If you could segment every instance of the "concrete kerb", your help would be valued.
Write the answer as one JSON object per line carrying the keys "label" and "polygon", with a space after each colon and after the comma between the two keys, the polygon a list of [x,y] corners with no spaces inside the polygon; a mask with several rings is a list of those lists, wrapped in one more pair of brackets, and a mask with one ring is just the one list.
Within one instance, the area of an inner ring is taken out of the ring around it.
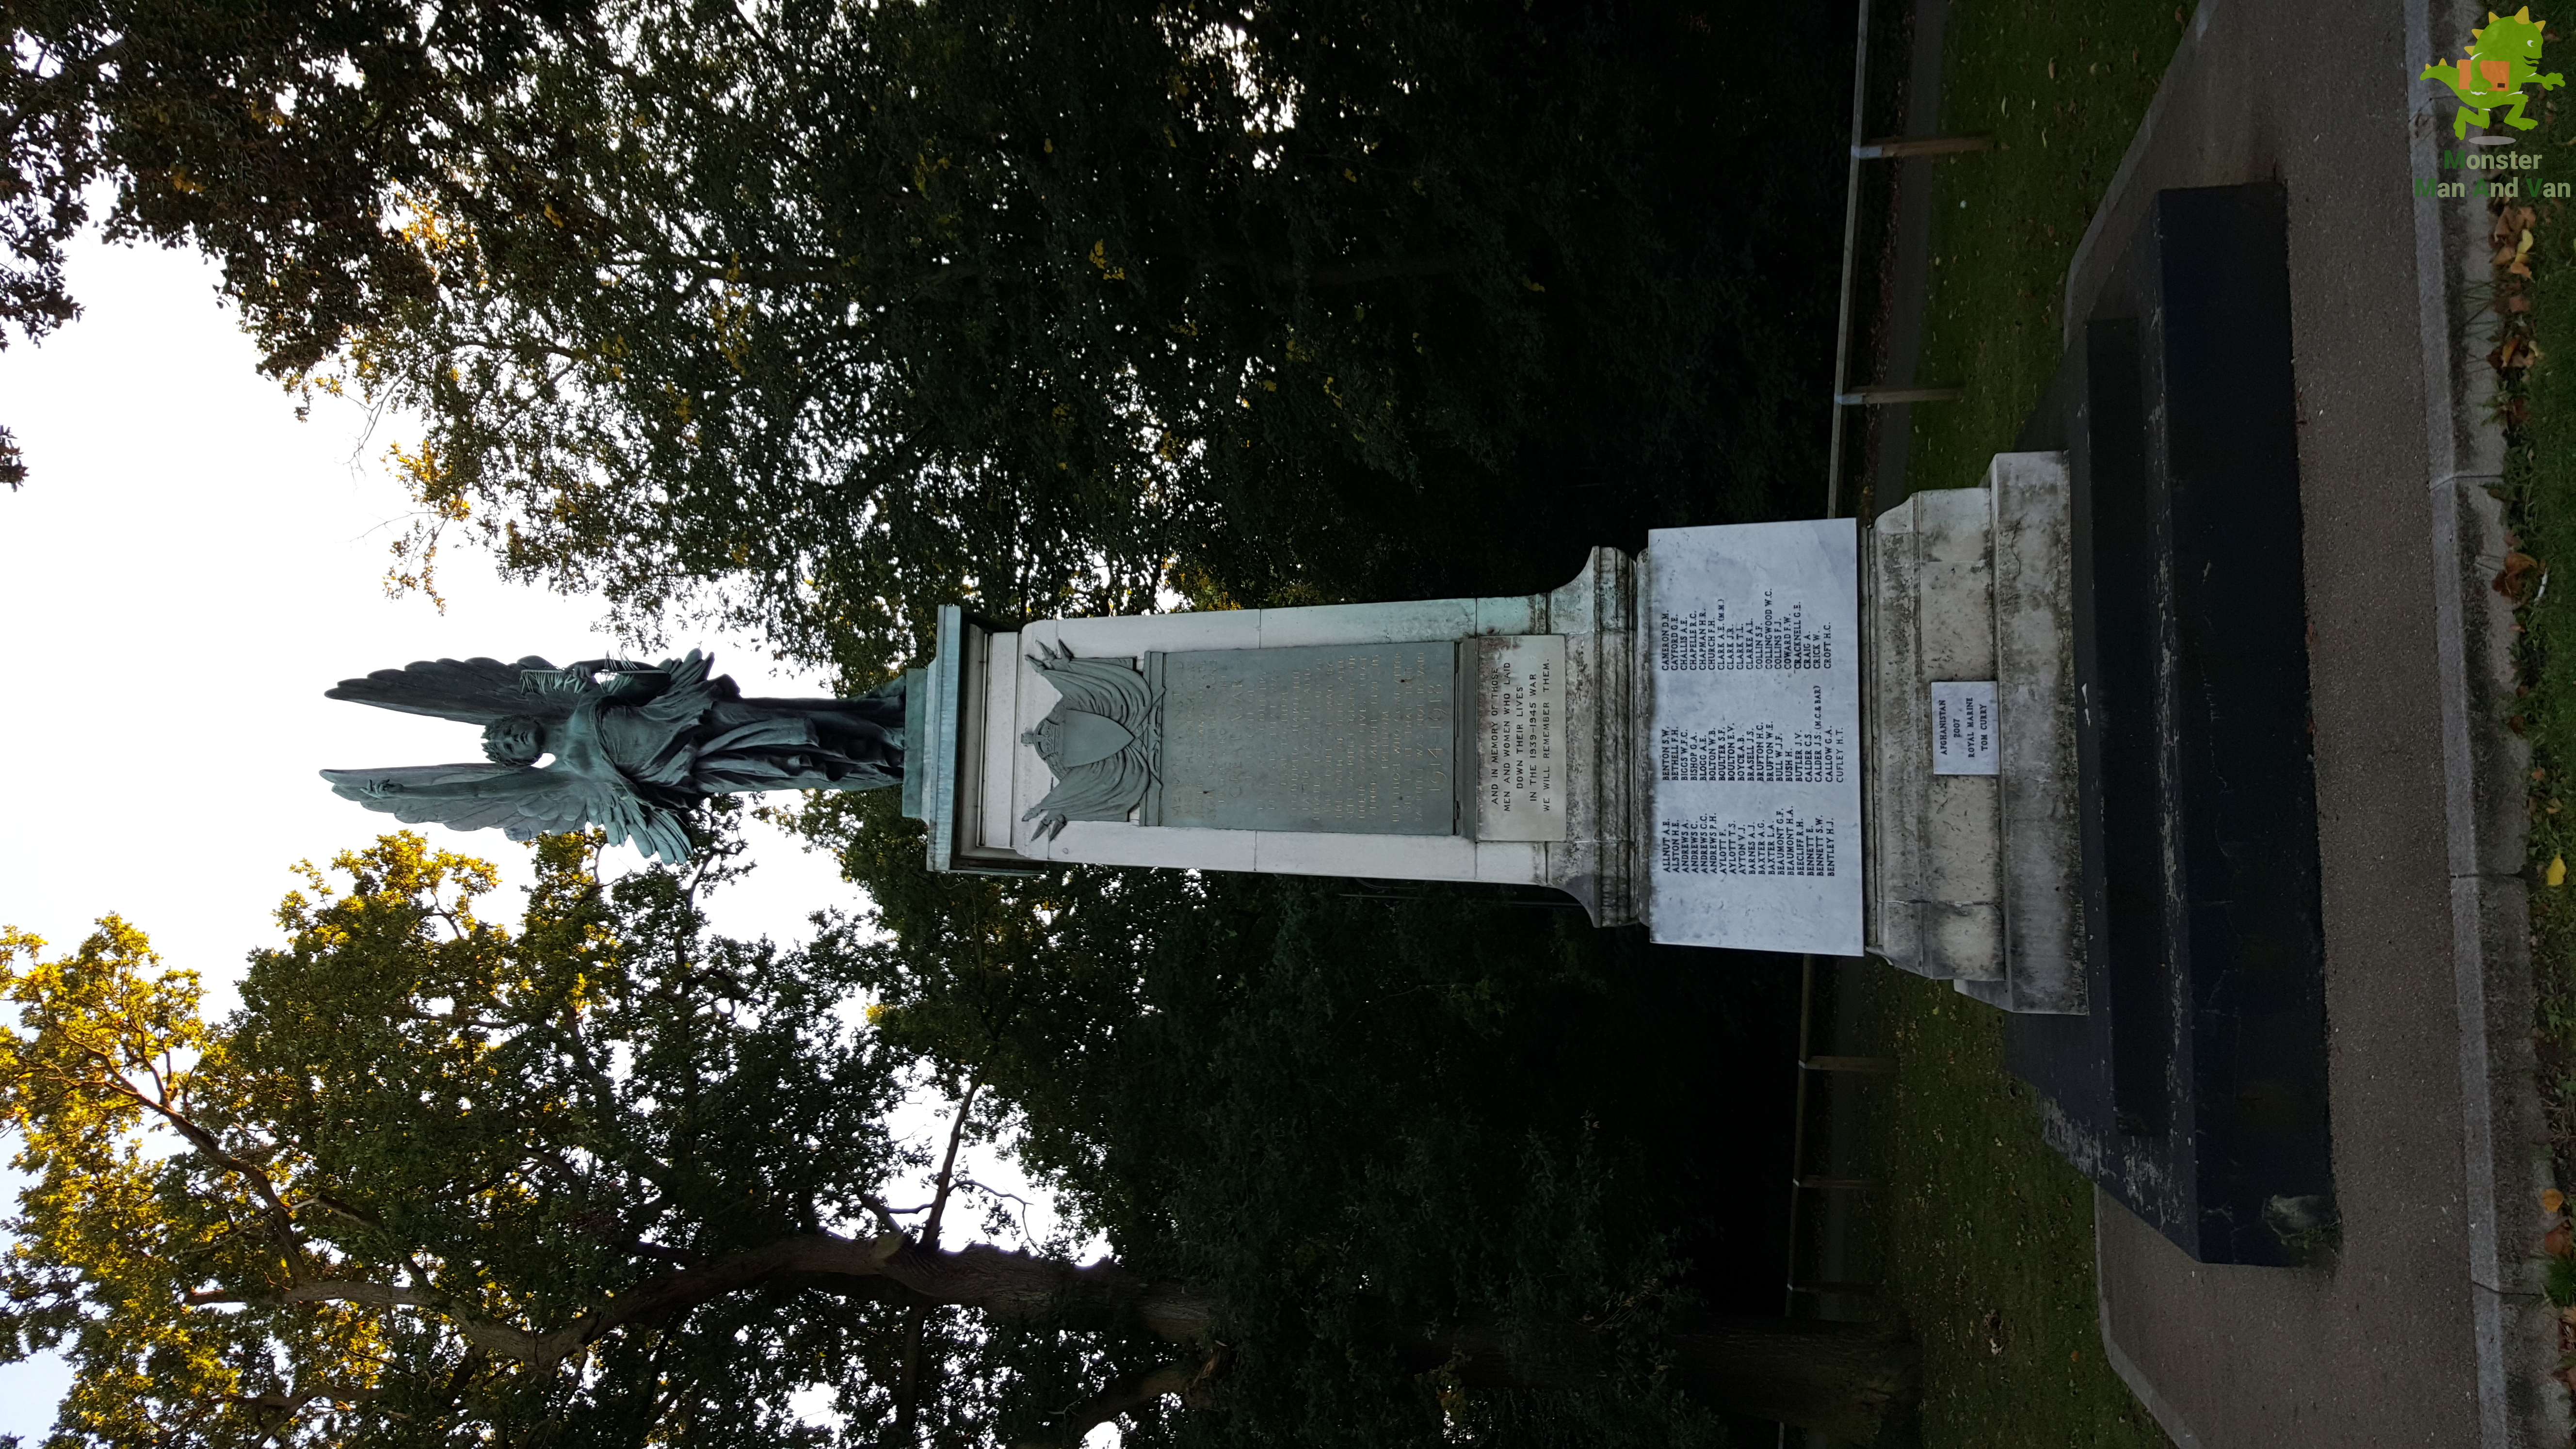
{"label": "concrete kerb", "polygon": [[[2498,378],[2483,362],[2479,294],[2492,280],[2483,209],[2464,198],[2414,205],[2418,325],[2422,345],[2447,839],[2452,901],[2453,974],[2461,1047],[2463,1165],[2480,1440],[2487,1445],[2565,1445],[2570,1431],[2567,1394],[2553,1376],[2558,1356],[2555,1315],[2538,1289],[2537,1243],[2546,1230],[2539,1197],[2555,1178],[2537,1091],[2528,902],[2525,875],[2529,748],[2505,723],[2514,688],[2512,605],[2489,586],[2508,552],[2501,506],[2489,489],[2502,480],[2504,441],[2492,404]],[[2414,175],[2435,176],[2444,138],[2443,115],[2410,66],[2409,144]],[[2438,9],[2448,35],[2465,34],[2483,12],[2477,5],[2404,0],[2408,58],[2437,54],[2432,25]]]}
{"label": "concrete kerb", "polygon": [[2114,1197],[2097,1187],[2095,1191],[2095,1221],[2097,1312],[2103,1348],[2110,1367],[2167,1435],[2176,1449],[2204,1449],[2201,1442],[2177,1410],[2122,1349],[2113,1334],[2108,1300],[2097,1288],[2102,1279],[2100,1222],[2105,1213],[2126,1211]]}

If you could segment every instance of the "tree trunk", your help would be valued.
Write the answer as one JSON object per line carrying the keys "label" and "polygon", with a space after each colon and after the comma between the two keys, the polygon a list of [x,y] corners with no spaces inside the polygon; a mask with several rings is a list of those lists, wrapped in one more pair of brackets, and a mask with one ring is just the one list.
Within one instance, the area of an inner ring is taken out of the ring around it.
{"label": "tree trunk", "polygon": [[[352,1280],[321,1280],[299,1285],[277,1300],[405,1304],[443,1313],[485,1351],[547,1367],[627,1324],[770,1282],[796,1282],[918,1306],[941,1305],[981,1310],[998,1320],[1147,1333],[1206,1356],[1196,1372],[1177,1364],[1105,1395],[1103,1405],[1174,1391],[1175,1383],[1215,1391],[1226,1359],[1218,1336],[1228,1306],[1213,1294],[1187,1283],[1146,1279],[1112,1259],[1083,1265],[980,1245],[943,1251],[890,1231],[869,1242],[819,1232],[788,1239],[646,1281],[566,1326],[545,1334],[471,1318],[457,1305],[410,1290]],[[1675,1388],[1713,1410],[1786,1423],[1864,1445],[1876,1440],[1891,1410],[1912,1403],[1915,1361],[1911,1346],[1891,1333],[1861,1325],[1770,1318],[1696,1317],[1670,1326],[1659,1345],[1661,1367]],[[1606,1384],[1613,1368],[1609,1346],[1595,1326],[1567,1324],[1541,1327],[1475,1326],[1398,1342],[1399,1359],[1416,1372],[1446,1370],[1470,1387],[1577,1390]],[[192,1301],[245,1301],[236,1297],[192,1296]]]}
{"label": "tree trunk", "polygon": [[[1676,1322],[1661,1341],[1661,1358],[1673,1387],[1712,1410],[1820,1431],[1838,1440],[1865,1445],[1877,1441],[1892,1411],[1911,1406],[1916,1386],[1916,1354],[1911,1344],[1882,1328],[1820,1321],[1711,1315]],[[952,1252],[909,1244],[886,1256],[875,1270],[923,1300],[979,1309],[1003,1319],[1142,1329],[1168,1341],[1210,1349],[1227,1309],[1215,1296],[1185,1283],[1148,1281],[1111,1259],[1082,1267],[980,1245]],[[1471,1327],[1398,1345],[1401,1358],[1417,1372],[1448,1368],[1467,1386],[1567,1390],[1601,1386],[1611,1370],[1606,1344],[1594,1328],[1570,1324],[1545,1328]]]}

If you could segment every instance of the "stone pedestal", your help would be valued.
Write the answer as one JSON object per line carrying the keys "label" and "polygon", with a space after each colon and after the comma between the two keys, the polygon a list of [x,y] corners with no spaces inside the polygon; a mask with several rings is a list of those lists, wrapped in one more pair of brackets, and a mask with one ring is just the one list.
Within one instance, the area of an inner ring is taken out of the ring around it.
{"label": "stone pedestal", "polygon": [[2064,453],[1998,455],[1982,488],[1917,493],[1880,518],[1867,539],[1866,627],[1869,719],[1868,950],[1902,969],[1954,982],[1959,991],[2014,1012],[2080,1013],[2086,1010],[2070,547],[2071,491]]}
{"label": "stone pedestal", "polygon": [[[1625,553],[1599,548],[1577,578],[1548,594],[1355,605],[1045,620],[1001,629],[943,608],[935,663],[910,678],[914,731],[928,756],[905,812],[928,822],[931,868],[1021,875],[1065,862],[1550,886],[1576,897],[1600,926],[1640,920],[1638,734],[1643,721],[1634,682],[1637,571]],[[1041,808],[1064,779],[1031,737],[1067,697],[1048,655],[1132,668],[1151,696],[1160,738],[1138,796],[1113,818],[1048,819]]]}
{"label": "stone pedestal", "polygon": [[932,869],[1021,874],[1066,862],[1548,886],[1574,896],[1600,926],[1644,923],[1659,942],[1851,955],[1860,949],[1863,871],[1856,529],[1848,520],[1655,531],[1643,559],[1600,548],[1575,580],[1545,595],[1055,620],[1004,628],[943,609],[935,663],[910,677],[906,812],[927,822]]}

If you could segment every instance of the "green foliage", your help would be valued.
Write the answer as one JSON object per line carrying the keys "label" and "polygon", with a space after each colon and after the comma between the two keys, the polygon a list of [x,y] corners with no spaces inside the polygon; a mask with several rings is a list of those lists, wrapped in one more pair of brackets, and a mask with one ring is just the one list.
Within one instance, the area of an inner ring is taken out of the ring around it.
{"label": "green foliage", "polygon": [[[1497,1444],[1709,1442],[1716,1420],[1662,1386],[1653,1347],[1663,1329],[1706,1307],[1777,1312],[1779,1199],[1744,1184],[1776,1181],[1786,1154],[1788,968],[1659,948],[1524,897],[1461,888],[1376,897],[1345,881],[1085,869],[1008,882],[925,872],[917,826],[865,796],[828,801],[805,824],[840,847],[851,876],[879,906],[871,930],[834,941],[879,999],[879,1033],[998,1088],[1020,1114],[1021,1157],[1132,1265],[1212,1287],[1229,1306],[1227,1392],[1214,1410],[1146,1427],[1185,1444],[1404,1444],[1462,1435]],[[1617,1346],[1606,1378],[1584,1395],[1531,1395],[1465,1383],[1432,1346],[1463,1327],[1590,1324]]]}
{"label": "green foliage", "polygon": [[139,932],[112,918],[71,956],[46,963],[32,938],[6,937],[0,982],[21,1023],[0,1038],[0,1098],[36,1186],[22,1197],[8,1269],[10,1354],[62,1344],[77,1370],[55,1445],[433,1443],[488,1436],[558,1443],[631,1442],[657,1426],[704,1443],[817,1443],[787,1406],[793,1391],[821,1383],[859,1412],[885,1401],[893,1311],[869,1300],[766,1284],[687,1312],[591,1332],[604,1305],[669,1271],[855,1215],[895,1157],[880,1119],[898,1085],[881,1054],[833,1023],[847,984],[769,949],[702,937],[686,883],[652,870],[603,891],[589,871],[590,841],[560,836],[539,846],[540,877],[522,928],[511,933],[475,915],[492,869],[399,835],[338,859],[280,909],[289,945],[255,954],[233,1018],[201,1024],[193,974],[158,970]]}
{"label": "green foliage", "polygon": [[1812,67],[1744,67],[1742,37],[1777,28],[1774,10],[1661,3],[1179,5],[600,1],[580,8],[272,0],[238,14],[151,0],[46,0],[12,11],[29,139],[20,179],[56,209],[18,247],[38,271],[86,176],[118,178],[111,231],[208,247],[277,371],[420,410],[428,436],[400,454],[424,513],[398,572],[422,583],[440,529],[479,531],[519,575],[603,588],[639,629],[685,597],[870,680],[920,645],[929,603],[964,597],[994,616],[1145,608],[1164,583],[1248,603],[1384,592],[1518,592],[1562,582],[1592,542],[1636,542],[1643,527],[1806,507],[1825,410],[1833,138],[1806,120]]}
{"label": "green foliage", "polygon": [[[1783,985],[1474,893],[1349,900],[1335,883],[1093,871],[1001,884],[924,873],[913,828],[863,795],[826,819],[888,904],[792,953],[707,936],[688,880],[657,867],[603,888],[590,869],[596,837],[541,841],[538,884],[515,931],[479,918],[493,871],[400,834],[340,858],[279,910],[288,945],[255,954],[239,1012],[202,1023],[192,976],[159,970],[138,932],[112,920],[69,958],[10,934],[0,984],[21,1020],[0,1039],[0,1102],[35,1181],[9,1225],[7,1355],[62,1345],[78,1372],[55,1446],[546,1443],[1070,1445],[1121,1415],[1138,1444],[1719,1444],[1727,1390],[1702,1317],[1776,1292],[1775,1199],[1727,1191],[1749,1169],[1744,1141],[1704,1130],[1712,1102],[1756,1125],[1782,1121],[1783,1060],[1754,1050],[1746,1011]],[[899,1227],[884,1186],[923,1155],[888,1140],[884,1115],[925,1066],[969,1131],[1024,1128],[1025,1154],[1121,1252],[1080,1271],[1058,1257],[939,1247],[936,1226]],[[1734,1325],[1731,1353],[1834,1353],[1841,1367],[1759,1401],[1837,1424],[1888,1363],[1872,1346],[1769,1332],[1757,1319]],[[862,987],[883,994],[864,1031],[839,1015]],[[845,1421],[807,1424],[796,1406],[818,1392]]]}
{"label": "green foliage", "polygon": [[[2564,866],[2576,843],[2576,617],[2556,566],[2576,554],[2576,474],[2568,450],[2576,438],[2576,378],[2563,357],[2576,327],[2576,234],[2564,199],[2507,204],[2493,203],[2494,282],[2477,340],[2497,344],[2488,361],[2518,365],[2496,368],[2495,396],[2506,441],[2502,498],[2512,546],[2492,584],[2514,603],[2517,631],[2515,659],[2521,686],[2504,722],[2529,739],[2531,754],[2528,850],[2539,1085],[2559,1183],[2576,1182],[2576,911]],[[2548,96],[2540,106],[2541,127],[2531,143],[2550,154],[2576,140],[2576,111],[2562,97]]]}

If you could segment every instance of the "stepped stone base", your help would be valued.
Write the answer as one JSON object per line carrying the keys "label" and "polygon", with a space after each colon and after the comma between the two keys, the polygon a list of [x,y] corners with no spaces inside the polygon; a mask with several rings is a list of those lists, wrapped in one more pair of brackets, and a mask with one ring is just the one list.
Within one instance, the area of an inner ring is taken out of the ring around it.
{"label": "stepped stone base", "polygon": [[[2013,1012],[2078,1013],[2086,1011],[2071,578],[2071,478],[2064,453],[2000,454],[1982,487],[1918,493],[1881,516],[1866,543],[1865,660],[1870,814],[1866,897],[1868,950],[1900,968],[1954,983],[1961,992]],[[1992,773],[1938,773],[1933,749],[1935,684],[1977,682],[1993,684]]]}

